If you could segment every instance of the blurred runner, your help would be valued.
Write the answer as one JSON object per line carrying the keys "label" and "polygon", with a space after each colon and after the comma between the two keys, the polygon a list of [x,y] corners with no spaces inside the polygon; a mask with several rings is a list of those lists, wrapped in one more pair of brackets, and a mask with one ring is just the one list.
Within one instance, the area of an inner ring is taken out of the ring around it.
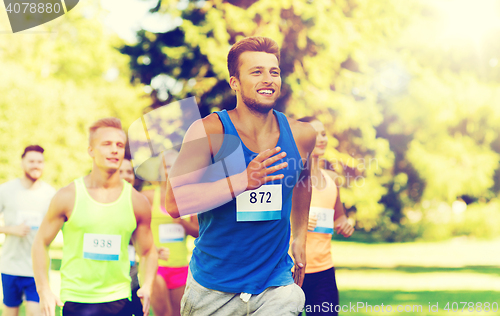
{"label": "blurred runner", "polygon": [[56,191],[52,186],[41,180],[44,167],[44,149],[36,144],[26,147],[22,155],[21,165],[24,172],[23,176],[0,185],[0,213],[3,212],[5,226],[0,226],[0,232],[6,235],[0,258],[0,267],[3,290],[3,311],[2,316],[17,316],[24,296],[26,302],[26,316],[40,315],[39,298],[34,281],[31,254],[31,248],[35,234],[42,220],[48,209],[50,202]]}
{"label": "blurred runner", "polygon": [[[186,216],[186,218],[172,218],[165,209],[166,183],[164,180],[160,185],[151,190],[146,190],[141,192],[148,197],[152,205],[152,216],[151,227],[154,238],[154,242],[157,248],[159,257],[158,265],[158,271],[155,279],[152,296],[152,303],[153,311],[155,316],[179,316],[181,299],[184,293],[188,272],[188,250],[186,242],[186,235],[190,235],[194,237],[198,237],[198,220],[196,215]],[[167,174],[179,154],[175,151],[171,150],[163,154],[164,161]]]}
{"label": "blurred runner", "polygon": [[304,122],[309,122],[317,132],[316,145],[311,156],[311,171],[312,193],[307,238],[306,250],[307,264],[305,277],[302,287],[306,297],[305,309],[307,316],[322,315],[338,315],[334,308],[339,304],[339,298],[331,252],[331,241],[334,228],[337,234],[341,234],[345,237],[350,237],[355,229],[348,223],[343,206],[340,200],[339,189],[334,180],[339,176],[334,172],[320,168],[320,157],[324,155],[328,139],[326,132],[322,123],[314,117],[306,117],[298,120]]}
{"label": "blurred runner", "polygon": [[[150,226],[150,202],[126,181],[120,179],[119,171],[124,155],[126,136],[122,129],[120,120],[115,118],[106,118],[97,121],[90,127],[88,152],[93,161],[91,174],[78,179],[58,191],[52,200],[48,211],[35,238],[32,249],[34,273],[43,316],[55,316],[55,304],[64,305],[62,312],[64,316],[78,315],[83,316],[91,315],[108,316],[114,315],[130,316],[129,301],[131,294],[130,264],[128,253],[128,247],[131,237],[141,260],[140,264],[142,285],[137,294],[143,301],[143,315],[149,315],[150,295],[155,272],[157,268],[157,253],[154,247]],[[63,256],[61,268],[61,300],[51,291],[48,277],[48,247],[60,229],[64,238]]]}
{"label": "blurred runner", "polygon": [[[132,314],[137,316],[141,316],[143,308],[140,298],[137,296],[137,292],[140,288],[139,284],[138,275],[138,263],[136,260],[136,256],[135,249],[131,241],[128,247],[129,254],[131,283],[132,297],[130,308]],[[135,176],[131,161],[130,155],[126,152],[123,160],[119,170],[120,175],[121,179],[125,180],[133,186],[135,182]]]}

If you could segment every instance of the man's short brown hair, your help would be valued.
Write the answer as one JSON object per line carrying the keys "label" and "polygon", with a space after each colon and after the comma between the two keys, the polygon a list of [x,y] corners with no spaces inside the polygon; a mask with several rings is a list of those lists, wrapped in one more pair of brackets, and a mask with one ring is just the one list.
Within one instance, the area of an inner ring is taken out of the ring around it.
{"label": "man's short brown hair", "polygon": [[262,52],[273,54],[277,57],[278,63],[280,62],[280,52],[278,44],[274,40],[270,38],[266,37],[254,36],[256,37],[248,37],[241,40],[234,44],[231,48],[227,58],[227,64],[229,72],[230,77],[234,76],[239,79],[239,57],[242,53],[247,51]]}
{"label": "man's short brown hair", "polygon": [[92,139],[95,133],[99,128],[110,127],[118,129],[122,131],[123,133],[122,125],[120,119],[113,117],[107,117],[109,118],[105,118],[95,121],[89,128],[89,144],[91,144]]}
{"label": "man's short brown hair", "polygon": [[27,153],[31,151],[35,151],[40,153],[42,154],[44,153],[44,149],[41,146],[37,145],[30,145],[25,148],[23,153],[21,157],[24,158]]}

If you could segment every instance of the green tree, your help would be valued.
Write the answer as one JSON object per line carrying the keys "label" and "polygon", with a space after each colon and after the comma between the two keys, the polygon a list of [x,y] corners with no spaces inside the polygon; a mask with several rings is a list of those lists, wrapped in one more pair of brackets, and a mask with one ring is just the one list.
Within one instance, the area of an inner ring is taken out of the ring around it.
{"label": "green tree", "polygon": [[[147,103],[141,97],[144,93],[137,87],[130,86],[127,64],[129,60],[115,49],[122,42],[103,28],[103,12],[98,6],[88,3],[80,3],[75,9],[62,17],[36,28],[33,33],[0,34],[0,133],[2,141],[0,145],[0,183],[21,175],[20,156],[25,146],[36,143],[45,148],[46,167],[44,179],[58,188],[67,184],[75,178],[85,174],[91,169],[91,160],[87,153],[88,139],[88,128],[93,121],[106,116],[114,116],[120,118],[125,128],[140,116]],[[2,29],[9,29],[8,25],[2,20]]]}
{"label": "green tree", "polygon": [[[499,152],[500,136],[496,122],[499,118],[499,88],[495,61],[499,58],[496,42],[489,40],[499,34],[499,30],[492,30],[469,39],[463,38],[459,41],[442,37],[441,22],[442,16],[430,2],[422,1],[411,27],[406,29],[400,39],[391,43],[383,56],[374,56],[373,61],[378,69],[379,82],[383,82],[378,102],[382,108],[383,122],[376,128],[379,136],[389,140],[391,150],[395,153],[394,176],[388,187],[389,191],[381,200],[388,206],[384,213],[396,223],[408,222],[404,212],[414,212],[413,208],[419,208],[430,216],[438,209],[449,209],[452,202],[461,198],[469,204],[479,200],[479,207],[470,206],[473,211],[482,207],[491,208],[482,204],[497,196],[500,188]],[[439,229],[448,238],[452,232],[447,232],[444,226],[435,226],[436,233]],[[465,227],[453,231],[469,231]],[[477,214],[487,214],[477,210]],[[462,21],[466,26],[468,21]]]}
{"label": "green tree", "polygon": [[327,151],[327,158],[333,162],[336,170],[342,174],[344,184],[342,195],[347,207],[352,211],[356,211],[359,226],[369,230],[378,225],[380,214],[385,207],[378,202],[388,189],[384,186],[390,181],[393,158],[388,141],[377,136],[376,127],[383,119],[377,103],[377,92],[362,87],[372,80],[374,70],[370,65],[370,54],[398,34],[405,26],[412,7],[397,1],[318,1],[296,0],[261,1],[178,1],[159,1],[152,13],[165,15],[172,23],[172,29],[164,33],[155,33],[145,30],[138,32],[138,44],[125,46],[120,51],[131,56],[132,81],[153,87],[151,107],[155,108],[173,100],[193,96],[197,97],[202,117],[216,109],[232,109],[235,105],[235,98],[227,82],[226,57],[231,45],[242,37],[256,35],[267,36],[276,40],[281,47],[282,95],[277,104],[277,109],[296,117],[313,114],[318,116],[326,125],[332,140]]}

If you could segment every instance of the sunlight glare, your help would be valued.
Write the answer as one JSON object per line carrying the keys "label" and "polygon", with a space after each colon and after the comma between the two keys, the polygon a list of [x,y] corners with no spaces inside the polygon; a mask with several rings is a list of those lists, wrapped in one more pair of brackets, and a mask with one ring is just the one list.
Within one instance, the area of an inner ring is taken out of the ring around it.
{"label": "sunlight glare", "polygon": [[451,1],[436,1],[434,4],[443,10],[445,27],[443,28],[442,37],[446,39],[460,40],[467,39],[474,40],[480,38],[490,31],[500,28],[500,1],[496,0],[482,0],[478,1],[464,0],[455,0]]}

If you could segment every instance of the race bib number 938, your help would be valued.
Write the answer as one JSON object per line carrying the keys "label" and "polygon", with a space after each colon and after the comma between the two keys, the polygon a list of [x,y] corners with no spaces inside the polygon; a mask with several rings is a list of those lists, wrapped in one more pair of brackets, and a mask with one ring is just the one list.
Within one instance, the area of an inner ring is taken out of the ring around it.
{"label": "race bib number 938", "polygon": [[121,248],[121,235],[90,234],[84,234],[83,249],[83,256],[85,259],[89,259],[105,261],[118,261],[119,259]]}

